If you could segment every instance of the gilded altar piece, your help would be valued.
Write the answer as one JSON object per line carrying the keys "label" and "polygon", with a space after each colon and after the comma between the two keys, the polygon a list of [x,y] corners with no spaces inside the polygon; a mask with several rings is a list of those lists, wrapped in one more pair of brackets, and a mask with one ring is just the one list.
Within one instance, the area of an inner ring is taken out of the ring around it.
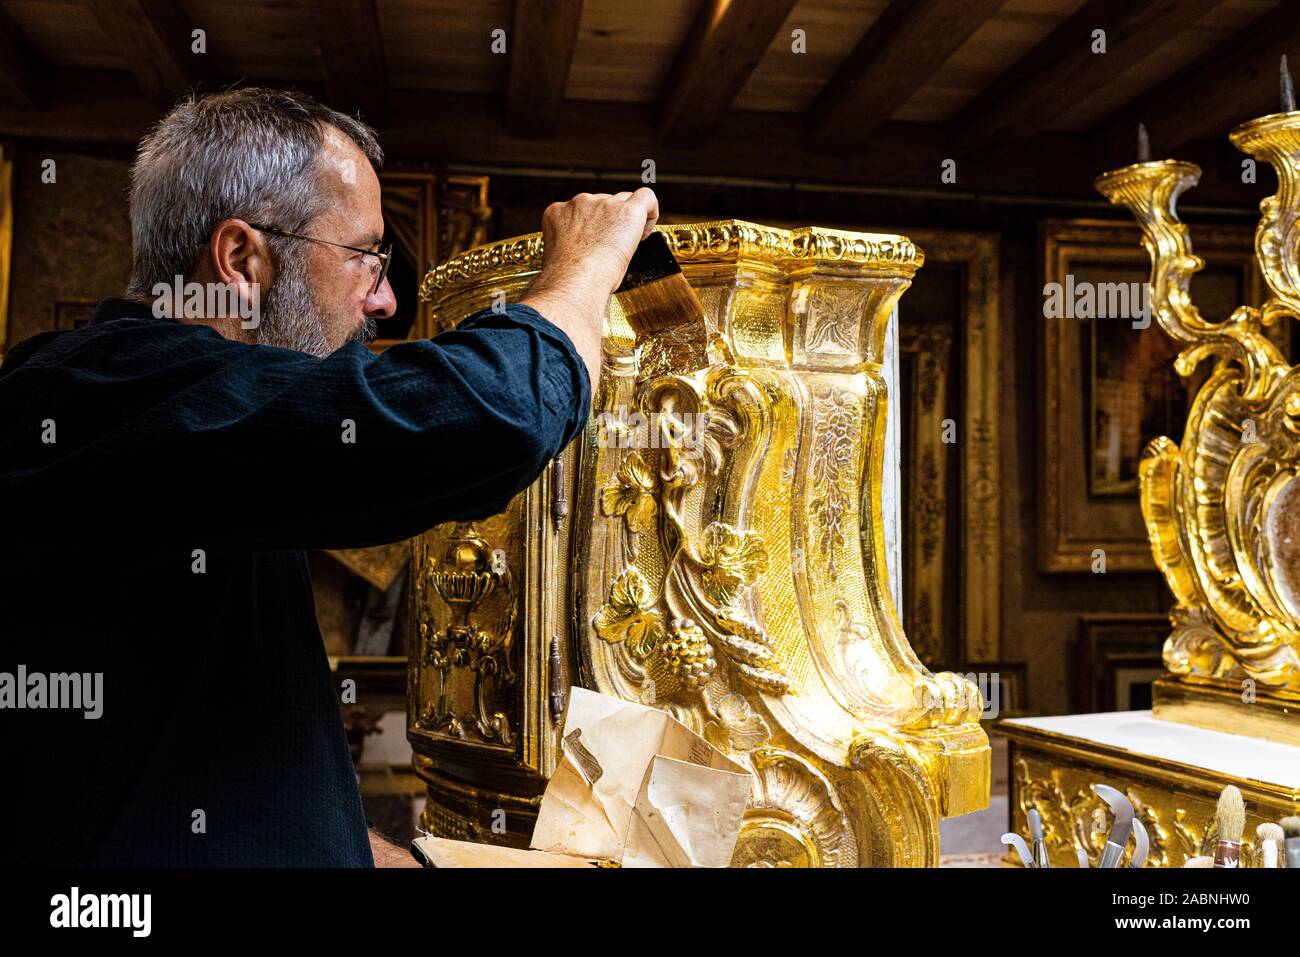
{"label": "gilded altar piece", "polygon": [[[420,637],[410,659],[408,734],[429,793],[423,826],[440,836],[525,846],[542,791],[555,764],[566,691],[571,684],[663,708],[750,770],[753,784],[733,865],[781,866],[936,865],[939,819],[986,807],[991,761],[976,687],[956,674],[931,674],[917,659],[902,629],[888,588],[880,495],[887,399],[880,364],[888,319],[924,256],[906,237],[809,228],[786,230],[732,221],[660,227],[705,308],[703,323],[638,340],[615,300],[607,316],[604,367],[587,432],[502,513],[476,523],[438,527],[414,543],[413,624]],[[440,324],[520,294],[541,266],[541,239],[532,235],[488,245],[454,258],[426,276],[422,288]]]}
{"label": "gilded altar piece", "polygon": [[1210,373],[1192,401],[1181,444],[1159,437],[1148,446],[1139,470],[1141,505],[1155,559],[1177,601],[1170,615],[1174,629],[1164,646],[1164,662],[1170,675],[1156,683],[1155,716],[1219,730],[1300,745],[1300,482],[1300,366],[1292,366],[1267,334],[1266,326],[1300,317],[1300,264],[1296,259],[1300,164],[1300,112],[1264,116],[1236,128],[1229,138],[1238,149],[1275,169],[1280,191],[1263,201],[1255,241],[1256,255],[1271,295],[1259,309],[1242,306],[1220,322],[1204,319],[1188,295],[1191,276],[1203,266],[1175,209],[1179,195],[1199,179],[1199,168],[1172,160],[1139,163],[1103,174],[1096,187],[1113,202],[1128,206],[1137,218],[1151,259],[1151,310],[1161,327],[1183,346],[1174,367],[1186,377],[1203,361],[1211,361]]}
{"label": "gilded altar piece", "polygon": [[[1240,789],[1248,812],[1242,843],[1242,860],[1253,861],[1256,826],[1300,811],[1300,793],[1295,788],[1134,753],[1126,748],[1101,745],[1037,728],[1003,724],[999,730],[1008,732],[1011,788],[1010,829],[1019,834],[1028,833],[1027,814],[1032,808],[1039,811],[1052,867],[1077,867],[1076,851],[1082,849],[1096,868],[1111,827],[1107,807],[1090,786],[1098,781],[1124,792],[1145,827],[1150,845],[1145,867],[1181,868],[1188,858],[1213,852],[1215,809],[1221,790],[1230,783]],[[1127,866],[1132,847],[1121,863]]]}

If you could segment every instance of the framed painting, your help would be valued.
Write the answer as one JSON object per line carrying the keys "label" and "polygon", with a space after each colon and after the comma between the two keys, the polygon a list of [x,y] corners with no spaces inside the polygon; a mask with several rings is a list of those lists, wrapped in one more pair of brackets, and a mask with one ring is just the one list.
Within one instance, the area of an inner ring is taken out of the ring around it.
{"label": "framed painting", "polygon": [[1165,673],[1162,656],[1163,644],[1171,629],[1167,614],[1087,614],[1080,616],[1071,705],[1071,711],[1075,713],[1145,710],[1151,708],[1152,682]]}
{"label": "framed painting", "polygon": [[[1043,297],[1029,304],[1042,331],[1041,383],[1043,395],[1040,446],[1041,477],[1038,491],[1039,567],[1045,572],[1090,572],[1100,558],[1107,572],[1155,571],[1139,503],[1137,484],[1138,465],[1147,442],[1163,434],[1178,442],[1200,372],[1184,380],[1172,367],[1179,348],[1151,317],[1147,297],[1150,262],[1136,225],[1119,221],[1073,220],[1045,222],[1040,233]],[[1248,226],[1217,225],[1195,229],[1196,250],[1207,262],[1191,283],[1192,298],[1206,318],[1223,320],[1239,305],[1258,305],[1264,292],[1254,259],[1254,230]],[[1289,354],[1289,329],[1281,324],[1270,331]]]}

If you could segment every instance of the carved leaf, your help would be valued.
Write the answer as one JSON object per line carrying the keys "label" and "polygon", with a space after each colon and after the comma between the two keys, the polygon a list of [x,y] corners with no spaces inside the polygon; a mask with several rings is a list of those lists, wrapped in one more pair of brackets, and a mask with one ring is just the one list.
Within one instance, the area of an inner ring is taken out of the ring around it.
{"label": "carved leaf", "polygon": [[763,717],[754,711],[743,695],[733,692],[724,696],[716,707],[718,721],[709,721],[705,726],[705,738],[724,752],[747,751],[763,743],[770,735],[770,729]]}
{"label": "carved leaf", "polygon": [[629,568],[619,575],[612,584],[609,599],[593,618],[592,623],[601,638],[612,643],[626,641],[630,652],[638,658],[644,657],[656,646],[661,636],[661,616],[654,609],[656,597],[637,568]]}
{"label": "carved leaf", "polygon": [[699,552],[699,562],[704,570],[704,584],[713,599],[728,603],[739,586],[751,584],[766,570],[768,557],[761,540],[752,532],[738,530],[724,523],[714,522],[704,529]]}
{"label": "carved leaf", "polygon": [[602,511],[607,516],[623,516],[629,530],[633,532],[642,532],[652,524],[656,512],[657,504],[653,495],[655,480],[653,473],[639,452],[632,452],[623,461],[615,475],[610,478],[603,487],[601,494]]}

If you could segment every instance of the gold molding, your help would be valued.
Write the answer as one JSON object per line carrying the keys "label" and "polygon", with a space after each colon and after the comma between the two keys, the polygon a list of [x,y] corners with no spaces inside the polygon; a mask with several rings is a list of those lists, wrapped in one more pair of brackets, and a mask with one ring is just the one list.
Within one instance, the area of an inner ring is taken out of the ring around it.
{"label": "gold molding", "polygon": [[1250,698],[1238,687],[1226,687],[1214,680],[1192,675],[1181,675],[1158,678],[1153,687],[1153,715],[1158,718],[1232,734],[1241,734],[1300,747],[1300,693],[1283,688],[1270,690]]}
{"label": "gold molding", "polygon": [[[679,263],[728,263],[742,260],[755,265],[777,266],[802,264],[822,266],[835,265],[864,270],[896,270],[909,277],[924,263],[924,254],[907,237],[853,232],[816,227],[789,230],[736,220],[660,226],[655,229],[666,237]],[[542,234],[538,233],[489,243],[445,261],[425,277],[420,288],[420,298],[437,302],[448,290],[462,288],[464,284],[500,276],[504,270],[514,275],[527,275],[539,271],[542,263]]]}
{"label": "gold molding", "polygon": [[[943,324],[911,324],[901,321],[899,356],[913,356],[915,364],[912,398],[914,416],[910,435],[900,435],[900,440],[911,444],[912,473],[904,477],[909,491],[907,512],[903,517],[905,533],[911,544],[903,553],[910,558],[903,572],[906,595],[910,592],[914,600],[903,609],[907,632],[917,655],[928,664],[948,657],[942,635],[947,612],[945,545],[948,521],[948,499],[946,489],[949,445],[942,440],[943,420],[947,415],[950,365],[953,358],[955,330]],[[967,657],[958,651],[959,660]]]}

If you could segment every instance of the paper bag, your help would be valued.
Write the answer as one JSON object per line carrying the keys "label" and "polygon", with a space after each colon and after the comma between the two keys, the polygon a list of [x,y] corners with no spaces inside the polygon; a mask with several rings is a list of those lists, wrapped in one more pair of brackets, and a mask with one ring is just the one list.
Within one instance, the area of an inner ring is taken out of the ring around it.
{"label": "paper bag", "polygon": [[751,783],[748,772],[665,712],[575,687],[570,690],[559,763],[545,791],[530,847],[578,857],[621,861],[624,866],[651,867],[696,866],[727,867],[738,836]]}

